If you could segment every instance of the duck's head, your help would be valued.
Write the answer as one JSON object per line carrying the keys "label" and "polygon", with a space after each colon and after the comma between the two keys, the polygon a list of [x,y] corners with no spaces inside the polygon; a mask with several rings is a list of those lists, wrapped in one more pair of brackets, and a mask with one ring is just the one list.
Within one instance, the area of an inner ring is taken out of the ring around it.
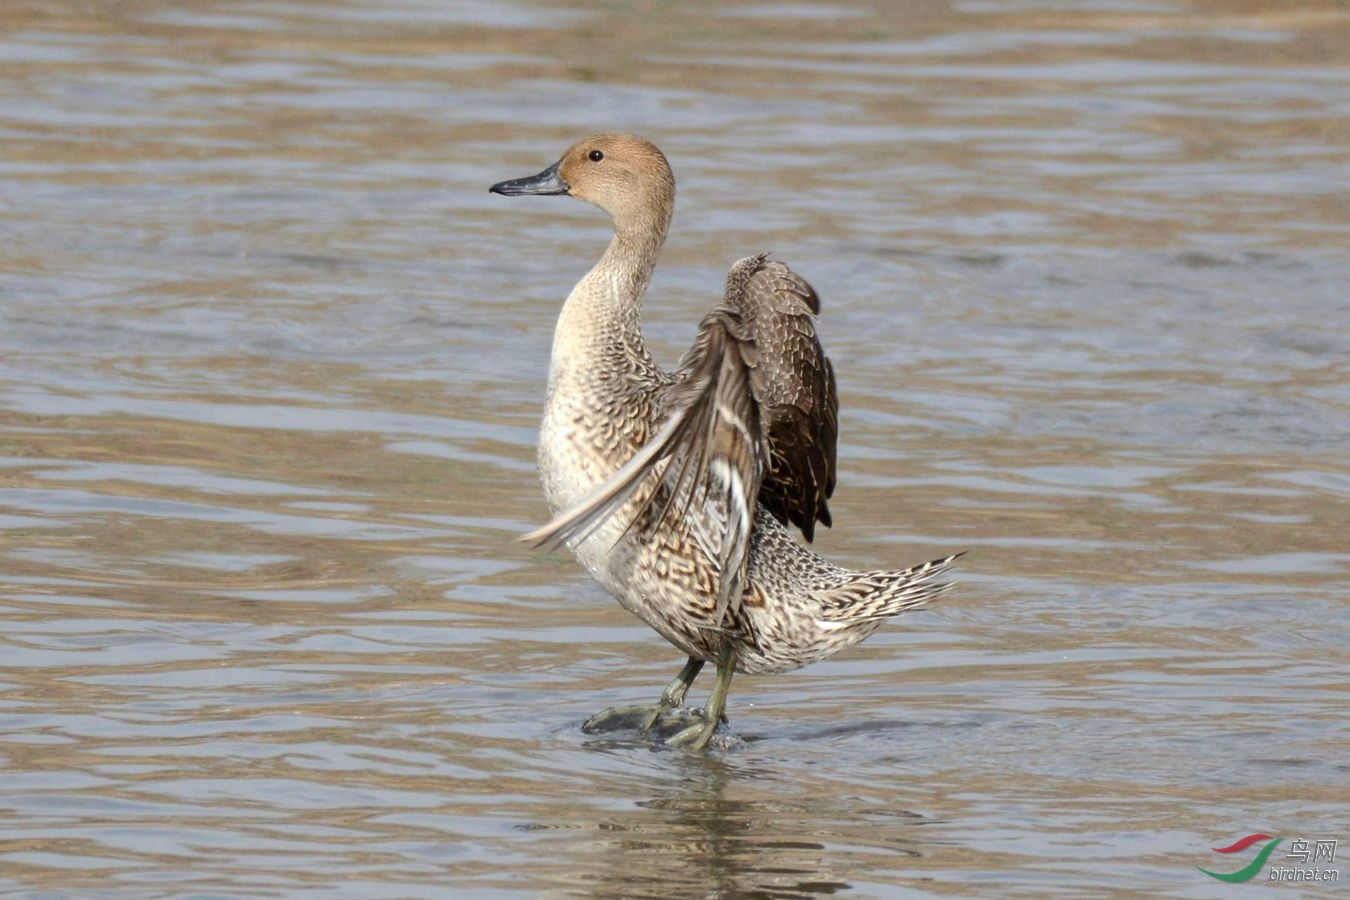
{"label": "duck's head", "polygon": [[674,178],[666,158],[655,145],[635,135],[619,133],[601,133],[585,138],[571,146],[556,163],[536,175],[500,182],[490,187],[491,192],[508,196],[531,195],[566,195],[592,203],[609,213],[617,229],[658,220],[663,230],[673,208]]}

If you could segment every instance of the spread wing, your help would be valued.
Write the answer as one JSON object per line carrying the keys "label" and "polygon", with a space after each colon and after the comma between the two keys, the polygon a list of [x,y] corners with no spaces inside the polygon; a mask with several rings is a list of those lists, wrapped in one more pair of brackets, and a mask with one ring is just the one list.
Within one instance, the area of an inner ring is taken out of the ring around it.
{"label": "spread wing", "polygon": [[737,610],[744,587],[757,501],[783,522],[796,524],[810,540],[816,522],[831,524],[826,502],[834,487],[837,432],[837,400],[832,369],[817,340],[813,320],[820,306],[812,288],[785,265],[759,256],[741,260],[729,271],[725,301],[706,316],[663,401],[664,421],[649,442],[580,504],[522,539],[536,545],[584,539],[646,486],[627,526],[628,531],[662,529],[688,534],[718,568],[720,580],[715,610],[716,621]]}
{"label": "spread wing", "polygon": [[[822,349],[815,331],[814,318],[819,312],[819,299],[810,285],[781,263],[755,258],[756,269],[745,278],[736,300],[745,315],[757,349],[758,360],[751,373],[751,386],[765,430],[769,462],[758,500],[783,523],[798,526],[808,541],[813,540],[815,523],[832,525],[827,503],[835,487],[838,403],[833,368]],[[737,267],[733,267],[727,291],[731,300],[731,282],[737,278]]]}

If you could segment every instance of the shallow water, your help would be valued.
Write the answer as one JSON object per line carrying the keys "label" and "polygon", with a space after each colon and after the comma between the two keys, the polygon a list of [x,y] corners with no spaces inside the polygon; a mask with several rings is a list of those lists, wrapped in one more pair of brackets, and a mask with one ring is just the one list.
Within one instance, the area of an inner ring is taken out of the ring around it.
{"label": "shallow water", "polygon": [[[379,896],[510,895],[694,896],[1216,894],[1196,868],[1239,869],[1210,850],[1249,833],[1350,840],[1350,728],[1346,723],[1350,572],[1350,14],[1331,0],[1288,6],[1225,2],[691,4],[655,7],[428,2],[145,3],[10,5],[0,12],[0,229],[0,890],[22,896]],[[554,314],[607,239],[603,217],[576,202],[489,197],[487,184],[542,169],[576,136],[606,126],[642,131],[665,148],[681,184],[679,213],[645,316],[660,358],[673,363],[736,256],[772,249],[817,286],[842,393],[841,478],[822,552],[847,565],[904,565],[960,549],[959,586],[935,609],[906,616],[841,658],[783,677],[737,679],[729,712],[745,746],[705,758],[584,736],[578,723],[600,707],[652,698],[682,660],[590,583],[565,554],[528,551],[512,540],[545,518],[532,452]]]}

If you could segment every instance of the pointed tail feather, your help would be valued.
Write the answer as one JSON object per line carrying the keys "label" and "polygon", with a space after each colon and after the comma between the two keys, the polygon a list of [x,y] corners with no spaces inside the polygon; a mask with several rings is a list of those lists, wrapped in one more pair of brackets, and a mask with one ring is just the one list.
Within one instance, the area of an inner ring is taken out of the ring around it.
{"label": "pointed tail feather", "polygon": [[963,552],[902,570],[865,572],[831,592],[830,602],[821,613],[820,620],[842,625],[884,619],[905,611],[924,607],[952,588],[955,583],[933,581],[947,571]]}

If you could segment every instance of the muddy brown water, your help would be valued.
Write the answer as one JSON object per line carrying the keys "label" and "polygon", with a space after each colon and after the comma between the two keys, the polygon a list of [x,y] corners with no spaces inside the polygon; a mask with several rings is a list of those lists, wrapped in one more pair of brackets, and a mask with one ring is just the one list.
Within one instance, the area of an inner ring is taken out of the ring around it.
{"label": "muddy brown water", "polygon": [[[10,4],[0,10],[0,891],[16,896],[194,897],[705,896],[1134,894],[1212,897],[1225,887],[1195,870],[1238,868],[1209,850],[1247,834],[1350,840],[1350,615],[1350,14],[1341,3],[1172,2],[444,3],[421,0]],[[512,539],[545,519],[532,450],[555,311],[607,240],[602,216],[571,200],[493,198],[487,184],[542,169],[574,138],[601,127],[641,131],[668,151],[681,186],[675,227],[645,310],[649,338],[673,364],[736,257],[771,249],[817,286],[842,392],[840,482],[821,552],[847,565],[903,565],[962,549],[958,588],[937,608],[903,617],[845,656],[783,677],[737,679],[729,708],[744,747],[704,757],[582,735],[578,723],[600,707],[652,698],[682,660],[590,583],[566,554],[528,551]]]}

